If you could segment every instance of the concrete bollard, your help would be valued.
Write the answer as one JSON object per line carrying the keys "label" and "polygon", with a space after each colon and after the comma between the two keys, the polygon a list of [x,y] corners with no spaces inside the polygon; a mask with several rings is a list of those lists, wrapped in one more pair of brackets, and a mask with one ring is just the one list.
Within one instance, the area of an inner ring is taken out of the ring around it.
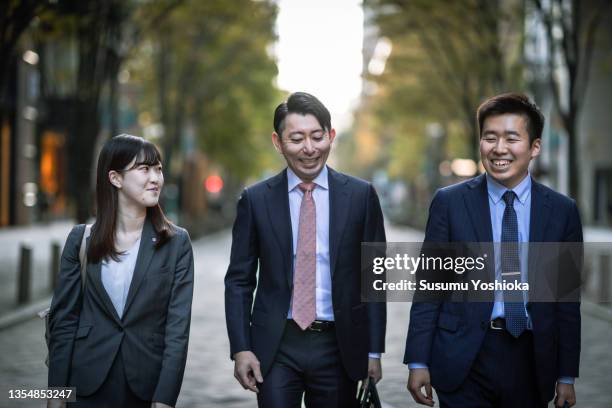
{"label": "concrete bollard", "polygon": [[599,264],[600,268],[600,272],[599,289],[598,299],[599,303],[610,303],[610,255],[606,253],[607,254],[600,254]]}
{"label": "concrete bollard", "polygon": [[20,244],[20,254],[19,271],[17,291],[17,304],[21,305],[27,303],[30,299],[31,289],[31,279],[32,257],[32,248],[24,244]]}
{"label": "concrete bollard", "polygon": [[53,241],[51,244],[51,258],[50,271],[49,290],[52,294],[57,284],[59,271],[61,246],[59,242]]}

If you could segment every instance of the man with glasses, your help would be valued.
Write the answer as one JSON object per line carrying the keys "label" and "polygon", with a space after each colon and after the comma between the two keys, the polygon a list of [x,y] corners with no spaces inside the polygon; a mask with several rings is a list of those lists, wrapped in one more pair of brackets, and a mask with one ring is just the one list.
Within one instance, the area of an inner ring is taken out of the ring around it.
{"label": "man with glasses", "polygon": [[382,213],[377,195],[371,184],[331,169],[326,163],[335,135],[329,111],[316,97],[298,91],[276,108],[272,141],[275,148],[286,160],[287,168],[277,175],[245,189],[239,199],[234,227],[230,264],[225,278],[226,317],[232,357],[235,361],[235,376],[244,388],[256,392],[259,407],[300,408],[303,398],[307,407],[349,407],[354,405],[357,382],[369,376],[378,381],[382,376],[380,355],[384,350],[386,312],[385,303],[362,303],[360,297],[360,242],[385,242],[385,234]]}

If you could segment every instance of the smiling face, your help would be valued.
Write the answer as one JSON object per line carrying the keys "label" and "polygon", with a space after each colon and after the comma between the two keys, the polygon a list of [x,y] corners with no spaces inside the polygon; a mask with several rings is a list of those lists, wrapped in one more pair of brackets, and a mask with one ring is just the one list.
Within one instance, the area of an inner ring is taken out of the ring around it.
{"label": "smiling face", "polygon": [[483,165],[489,175],[499,183],[510,189],[519,184],[528,173],[529,164],[532,159],[539,155],[541,139],[535,139],[531,144],[524,115],[514,114],[501,114],[487,117],[483,123],[480,141],[480,152]]}
{"label": "smiling face", "polygon": [[321,171],[327,160],[335,135],[335,130],[330,128],[329,132],[322,128],[315,116],[311,114],[302,115],[297,113],[290,113],[285,117],[282,135],[273,132],[272,139],[275,147],[284,157],[288,166],[302,181],[307,182],[314,180]]}
{"label": "smiling face", "polygon": [[161,164],[151,165],[141,163],[137,163],[136,158],[120,172],[114,171],[109,171],[109,178],[112,184],[118,189],[120,205],[135,205],[138,207],[152,207],[158,204],[161,190],[164,183],[164,179]]}

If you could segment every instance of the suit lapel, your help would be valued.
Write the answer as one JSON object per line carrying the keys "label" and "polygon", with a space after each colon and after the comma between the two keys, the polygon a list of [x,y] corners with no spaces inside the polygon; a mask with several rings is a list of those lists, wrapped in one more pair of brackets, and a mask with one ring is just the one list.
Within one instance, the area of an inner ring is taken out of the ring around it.
{"label": "suit lapel", "polygon": [[[488,253],[493,255],[493,239],[486,176],[483,174],[468,182],[468,188],[464,194],[464,201],[471,223],[476,235],[476,242],[480,243],[479,253]],[[486,302],[471,302],[474,312],[480,320],[489,319],[493,305],[491,300]],[[495,273],[494,256],[489,256],[486,262],[490,282],[495,279]]]}
{"label": "suit lapel", "polygon": [[293,265],[293,244],[291,223],[291,219],[289,209],[288,184],[286,170],[285,170],[267,182],[269,190],[266,195],[268,217],[274,233],[276,237],[284,259],[285,269],[288,284],[290,288],[292,287],[293,273],[292,275]]}
{"label": "suit lapel", "polygon": [[544,191],[539,183],[532,179],[531,204],[530,215],[529,242],[543,242],[544,234],[549,218],[551,206],[548,194]]}
{"label": "suit lapel", "polygon": [[464,199],[467,210],[469,214],[472,225],[476,233],[477,242],[493,242],[487,187],[485,174],[484,174],[468,182],[468,188],[464,195]]}
{"label": "suit lapel", "polygon": [[329,206],[330,210],[329,217],[330,268],[331,276],[333,277],[338,257],[339,245],[341,241],[348,217],[351,200],[351,192],[346,185],[348,178],[328,167],[329,201]]}
{"label": "suit lapel", "polygon": [[[112,316],[116,323],[120,325],[121,320],[117,313],[115,308],[106,290],[103,285],[101,277],[101,269],[102,261],[95,263],[88,263],[86,267],[89,278],[89,282],[91,282],[96,292],[100,295],[103,304],[106,309],[107,313]],[[89,244],[90,237],[88,237],[86,242]]]}
{"label": "suit lapel", "polygon": [[[548,223],[551,210],[551,205],[548,195],[541,185],[532,179],[530,216],[529,227],[529,242],[544,242],[544,234]],[[544,284],[549,285],[542,280],[546,275],[535,273],[539,270],[538,263],[541,257],[539,252],[541,245],[529,245],[528,254],[528,279],[530,287],[537,288]]]}
{"label": "suit lapel", "polygon": [[157,238],[151,222],[147,219],[146,219],[142,230],[138,253],[133,275],[126,301],[123,315],[125,316],[145,276],[155,251],[155,243]]}

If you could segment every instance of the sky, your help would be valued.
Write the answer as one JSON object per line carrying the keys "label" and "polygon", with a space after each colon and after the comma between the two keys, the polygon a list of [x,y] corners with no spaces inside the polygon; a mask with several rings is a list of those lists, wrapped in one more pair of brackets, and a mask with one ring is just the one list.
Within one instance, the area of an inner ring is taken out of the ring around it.
{"label": "sky", "polygon": [[321,100],[331,112],[333,126],[338,131],[344,130],[351,124],[351,109],[358,100],[361,89],[363,14],[361,7],[361,0],[278,0],[279,11],[277,21],[278,42],[275,47],[279,70],[278,87],[289,92],[303,91],[311,93]]}

